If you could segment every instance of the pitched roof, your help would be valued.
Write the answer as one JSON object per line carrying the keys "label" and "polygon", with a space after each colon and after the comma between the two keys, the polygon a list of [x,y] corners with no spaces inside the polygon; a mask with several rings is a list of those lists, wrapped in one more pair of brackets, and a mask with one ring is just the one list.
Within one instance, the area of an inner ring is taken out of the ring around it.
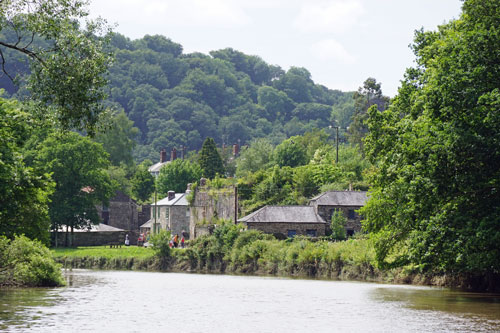
{"label": "pitched roof", "polygon": [[148,170],[151,173],[159,173],[160,169],[166,164],[171,162],[170,161],[167,161],[163,162],[158,162],[149,167]]}
{"label": "pitched roof", "polygon": [[240,222],[244,222],[277,223],[281,222],[292,223],[326,223],[315,211],[313,206],[266,206],[238,220]]}
{"label": "pitched roof", "polygon": [[[175,197],[171,200],[168,200],[168,196],[158,201],[157,200],[157,205],[160,206],[187,206],[188,202],[186,198],[186,193],[175,193]],[[152,205],[154,206],[154,202]]]}
{"label": "pitched roof", "polygon": [[321,194],[311,199],[310,202],[315,201],[317,205],[338,206],[364,206],[367,199],[367,191],[329,191]]}

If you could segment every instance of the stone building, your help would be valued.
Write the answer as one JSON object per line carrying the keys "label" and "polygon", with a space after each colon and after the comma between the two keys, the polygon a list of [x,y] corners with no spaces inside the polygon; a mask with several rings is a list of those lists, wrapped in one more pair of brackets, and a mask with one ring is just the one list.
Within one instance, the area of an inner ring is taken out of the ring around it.
{"label": "stone building", "polygon": [[100,205],[96,207],[101,218],[103,224],[125,230],[139,230],[139,226],[149,219],[149,212],[147,208],[140,205],[134,200],[122,192],[117,190],[115,196],[109,200],[109,205]]}
{"label": "stone building", "polygon": [[358,214],[357,210],[364,206],[367,199],[367,191],[328,191],[315,197],[310,200],[309,204],[315,208],[316,213],[320,215],[328,224],[328,229],[334,212],[340,210],[348,220],[345,227],[347,236],[351,236],[356,232],[361,232],[361,221],[362,217]]}
{"label": "stone building", "polygon": [[192,238],[195,238],[201,235],[209,233],[213,229],[214,225],[218,219],[230,220],[234,222],[237,218],[237,190],[235,186],[227,186],[220,188],[212,188],[206,184],[206,180],[202,178],[198,187],[194,190],[193,197],[190,207],[191,212],[190,223],[190,233]]}
{"label": "stone building", "polygon": [[140,226],[141,231],[149,231],[155,221],[154,222],[155,209],[156,211],[156,222],[161,230],[167,230],[171,231],[173,235],[177,234],[180,236],[183,231],[188,239],[189,237],[189,233],[190,210],[186,197],[186,193],[176,193],[173,191],[169,191],[167,197],[158,201],[156,207],[153,203],[151,206],[151,217],[149,221]]}
{"label": "stone building", "polygon": [[304,235],[313,237],[324,236],[326,231],[327,224],[323,218],[316,213],[314,207],[310,206],[266,206],[238,220],[246,226],[249,230],[253,229],[274,235],[280,239],[297,235]]}

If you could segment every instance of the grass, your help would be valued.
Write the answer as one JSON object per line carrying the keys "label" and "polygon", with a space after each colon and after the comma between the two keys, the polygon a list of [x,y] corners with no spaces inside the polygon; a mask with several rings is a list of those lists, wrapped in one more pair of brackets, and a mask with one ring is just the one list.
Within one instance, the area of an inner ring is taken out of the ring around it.
{"label": "grass", "polygon": [[90,247],[64,248],[52,248],[51,251],[55,259],[56,258],[64,258],[62,257],[71,258],[96,257],[109,259],[124,258],[129,258],[144,259],[151,258],[155,255],[151,248],[147,248],[135,246],[124,246],[120,248],[110,248],[106,246],[92,246]]}

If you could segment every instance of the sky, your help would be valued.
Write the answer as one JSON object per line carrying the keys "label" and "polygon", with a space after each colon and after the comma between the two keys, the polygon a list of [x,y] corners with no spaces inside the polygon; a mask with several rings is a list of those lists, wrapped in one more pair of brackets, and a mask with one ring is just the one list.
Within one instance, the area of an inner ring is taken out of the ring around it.
{"label": "sky", "polygon": [[93,0],[89,8],[91,17],[100,16],[116,26],[113,30],[133,39],[141,38],[145,35],[163,35],[182,45],[185,53],[200,52],[207,54],[211,51],[230,47],[250,55],[257,55],[269,64],[277,65],[286,70],[293,66],[306,68],[311,74],[314,81],[331,89],[354,91],[370,76],[382,84],[383,94],[393,97],[396,93],[406,68],[414,66],[414,56],[409,47],[416,29],[435,30],[437,26],[459,17],[462,2],[458,0],[244,0]]}

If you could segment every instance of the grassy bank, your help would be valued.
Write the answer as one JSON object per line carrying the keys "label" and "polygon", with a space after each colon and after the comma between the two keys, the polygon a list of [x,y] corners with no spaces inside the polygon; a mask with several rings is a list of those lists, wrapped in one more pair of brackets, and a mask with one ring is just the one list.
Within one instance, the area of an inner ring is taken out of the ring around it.
{"label": "grassy bank", "polygon": [[256,231],[240,231],[241,226],[223,225],[215,229],[212,235],[203,236],[191,241],[187,249],[169,249],[168,244],[169,236],[158,237],[162,240],[155,249],[141,248],[135,246],[118,248],[90,247],[71,249],[52,249],[55,260],[66,267],[94,269],[113,269],[237,274],[286,276],[296,277],[367,281],[455,287],[470,290],[492,290],[490,283],[484,277],[461,274],[422,274],[410,266],[388,269],[380,269],[377,265],[373,243],[370,239],[351,239],[346,241],[334,242],[324,240],[315,241],[300,237],[283,241]]}

